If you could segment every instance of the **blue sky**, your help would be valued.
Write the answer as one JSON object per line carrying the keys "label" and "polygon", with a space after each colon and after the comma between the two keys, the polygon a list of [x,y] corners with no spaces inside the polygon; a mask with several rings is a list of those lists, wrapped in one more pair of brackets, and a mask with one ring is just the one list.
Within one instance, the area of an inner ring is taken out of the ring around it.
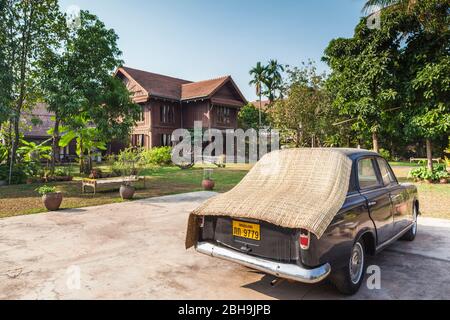
{"label": "blue sky", "polygon": [[230,74],[239,86],[248,100],[255,99],[254,89],[248,85],[250,78],[248,71],[259,61],[264,62],[274,57],[282,64],[298,65],[309,59],[316,60],[320,70],[327,70],[327,66],[320,62],[324,50],[331,39],[339,37],[350,37],[361,16],[361,10],[365,0],[224,0],[220,1],[210,0],[59,0],[63,11],[72,4],[95,14],[120,36],[119,45],[123,53],[123,59],[127,66],[195,81],[208,79]]}

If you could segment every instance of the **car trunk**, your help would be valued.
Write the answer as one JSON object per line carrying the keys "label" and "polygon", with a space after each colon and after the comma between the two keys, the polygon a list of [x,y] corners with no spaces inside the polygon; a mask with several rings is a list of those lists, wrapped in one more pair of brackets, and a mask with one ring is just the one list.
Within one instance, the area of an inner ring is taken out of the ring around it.
{"label": "car trunk", "polygon": [[227,217],[206,217],[204,223],[201,234],[201,240],[206,241],[215,242],[219,244],[253,256],[259,257],[279,262],[290,263],[297,263],[299,260],[299,255],[300,251],[298,241],[299,230],[279,227],[262,221],[243,219],[234,219]]}

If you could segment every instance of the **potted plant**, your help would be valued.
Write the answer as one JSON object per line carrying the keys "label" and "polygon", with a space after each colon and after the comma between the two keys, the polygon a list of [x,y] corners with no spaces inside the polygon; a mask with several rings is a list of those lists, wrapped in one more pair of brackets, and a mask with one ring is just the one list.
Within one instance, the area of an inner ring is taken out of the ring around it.
{"label": "potted plant", "polygon": [[90,174],[89,177],[91,179],[99,179],[103,177],[103,173],[102,173],[101,169],[95,168],[96,169],[92,169]]}
{"label": "potted plant", "polygon": [[51,211],[55,211],[59,210],[60,207],[63,199],[63,196],[61,192],[57,192],[55,187],[51,187],[46,185],[43,186],[36,189],[36,190],[42,197],[43,203],[47,210]]}
{"label": "potted plant", "polygon": [[207,191],[211,191],[214,190],[215,184],[214,180],[212,178],[213,169],[204,169],[204,174],[202,183],[202,187]]}
{"label": "potted plant", "polygon": [[120,195],[123,200],[129,200],[133,199],[134,195],[136,190],[134,186],[130,185],[132,184],[128,182],[126,182],[122,184],[120,188]]}
{"label": "potted plant", "polygon": [[440,183],[441,184],[447,184],[448,182],[449,175],[447,171],[439,171],[435,173],[435,177]]}
{"label": "potted plant", "polygon": [[431,184],[433,183],[435,176],[433,172],[429,170],[426,170],[422,175],[423,178],[426,183]]}
{"label": "potted plant", "polygon": [[117,156],[117,160],[112,165],[112,171],[115,175],[120,174],[123,178],[123,182],[120,189],[120,194],[123,200],[128,200],[132,199],[135,193],[136,189],[133,185],[131,181],[137,181],[139,174],[143,167],[142,154],[142,149],[129,148],[124,150]]}

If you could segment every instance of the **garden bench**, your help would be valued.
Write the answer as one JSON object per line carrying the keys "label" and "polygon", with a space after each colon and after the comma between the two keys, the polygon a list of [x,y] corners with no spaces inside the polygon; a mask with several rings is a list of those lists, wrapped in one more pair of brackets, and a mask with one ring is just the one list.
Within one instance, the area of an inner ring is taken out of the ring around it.
{"label": "garden bench", "polygon": [[[429,159],[425,158],[410,158],[410,163],[415,162],[427,161]],[[433,162],[441,163],[442,161],[442,159],[440,158],[431,159],[433,160]]]}
{"label": "garden bench", "polygon": [[88,187],[93,188],[95,196],[97,189],[97,187],[115,185],[121,185],[124,183],[129,183],[138,182],[142,180],[144,181],[144,188],[146,188],[146,177],[139,177],[136,176],[132,177],[125,177],[109,179],[83,179],[82,182],[82,192],[84,195],[86,187]]}
{"label": "garden bench", "polygon": [[203,162],[206,163],[215,165],[220,168],[225,168],[226,166],[225,161],[225,157],[223,156],[216,156],[218,157],[212,156],[204,156],[203,158]]}

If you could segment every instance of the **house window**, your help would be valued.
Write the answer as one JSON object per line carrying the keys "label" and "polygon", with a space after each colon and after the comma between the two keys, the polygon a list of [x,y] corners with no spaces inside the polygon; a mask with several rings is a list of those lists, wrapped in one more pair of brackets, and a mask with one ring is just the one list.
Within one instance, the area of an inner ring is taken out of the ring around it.
{"label": "house window", "polygon": [[145,136],[143,135],[132,135],[131,143],[133,147],[144,147],[145,141]]}
{"label": "house window", "polygon": [[161,138],[160,145],[163,146],[172,146],[172,135],[168,134],[161,134]]}
{"label": "house window", "polygon": [[139,111],[141,111],[139,117],[139,122],[145,122],[145,107],[143,106],[141,106],[141,110]]}
{"label": "house window", "polygon": [[231,109],[227,107],[218,107],[217,110],[217,122],[221,124],[227,124],[227,125],[231,123]]}
{"label": "house window", "polygon": [[171,124],[175,122],[174,115],[174,106],[170,105],[162,105],[160,109],[160,115],[161,123],[167,124]]}

